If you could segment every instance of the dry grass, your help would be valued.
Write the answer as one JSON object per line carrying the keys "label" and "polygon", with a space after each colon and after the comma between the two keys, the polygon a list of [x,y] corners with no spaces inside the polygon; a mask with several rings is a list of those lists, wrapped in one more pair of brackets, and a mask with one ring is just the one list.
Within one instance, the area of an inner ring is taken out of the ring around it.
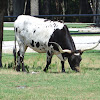
{"label": "dry grass", "polygon": [[[1,69],[0,72],[0,96],[0,100],[100,100],[100,57],[98,52],[96,50],[95,52],[97,53],[84,53],[82,56],[83,59],[81,63],[81,73],[76,73],[71,70],[67,62],[67,60],[65,65],[66,73],[61,73],[61,65],[59,60],[55,55],[53,58],[52,63],[47,74],[42,71],[45,66],[46,55],[44,54],[26,54],[25,61],[25,65],[26,63],[29,67],[30,72],[34,71],[38,71],[40,73],[35,74],[29,73],[16,72],[15,70],[11,69]],[[13,61],[13,57],[12,56],[6,55],[6,60],[4,56],[3,59],[4,62],[9,63]]]}

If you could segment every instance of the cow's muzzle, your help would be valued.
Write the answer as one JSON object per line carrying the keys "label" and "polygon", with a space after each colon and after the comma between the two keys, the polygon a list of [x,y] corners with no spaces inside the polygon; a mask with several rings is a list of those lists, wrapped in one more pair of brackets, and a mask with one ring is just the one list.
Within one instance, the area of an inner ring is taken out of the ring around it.
{"label": "cow's muzzle", "polygon": [[77,72],[80,72],[80,67],[78,65],[77,67],[71,68],[73,70]]}
{"label": "cow's muzzle", "polygon": [[78,66],[79,67],[75,67],[75,71],[78,72],[80,72],[80,67]]}

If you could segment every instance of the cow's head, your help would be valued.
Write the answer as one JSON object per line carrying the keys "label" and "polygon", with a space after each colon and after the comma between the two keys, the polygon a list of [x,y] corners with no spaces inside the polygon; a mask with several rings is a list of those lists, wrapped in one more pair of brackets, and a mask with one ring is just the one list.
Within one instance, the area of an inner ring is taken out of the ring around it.
{"label": "cow's head", "polygon": [[55,44],[58,48],[60,53],[65,53],[69,54],[68,61],[72,70],[75,70],[76,72],[80,72],[80,63],[82,59],[81,56],[84,51],[91,50],[95,48],[99,45],[100,41],[100,39],[95,46],[91,48],[88,49],[78,50],[73,51],[66,49],[63,50],[60,45],[54,42],[50,42],[51,44]]}
{"label": "cow's head", "polygon": [[[76,53],[75,51],[73,54],[72,52],[68,58],[68,61],[71,68],[71,69],[77,71],[75,72],[80,72],[80,63],[82,59],[81,57],[82,53],[83,52],[78,52]],[[78,51],[80,51],[79,49]]]}

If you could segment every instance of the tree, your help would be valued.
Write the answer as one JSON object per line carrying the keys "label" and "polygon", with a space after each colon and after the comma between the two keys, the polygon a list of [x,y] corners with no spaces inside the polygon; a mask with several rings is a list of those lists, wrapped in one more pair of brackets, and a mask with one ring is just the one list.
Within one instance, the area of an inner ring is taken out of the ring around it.
{"label": "tree", "polygon": [[[55,0],[56,12],[56,14],[60,15],[58,14],[65,15],[65,5],[67,1],[63,0]],[[56,18],[59,19],[63,19],[64,20],[66,18],[62,17],[64,18],[60,17],[62,18]]]}
{"label": "tree", "polygon": [[26,0],[13,0],[13,15],[16,16],[17,16],[24,13],[25,1]]}
{"label": "tree", "polygon": [[[97,14],[100,14],[100,0],[97,0]],[[96,23],[97,26],[100,26],[100,16],[97,16]]]}
{"label": "tree", "polygon": [[[79,4],[80,2],[80,5],[79,10],[80,8],[79,13],[80,14],[89,14],[91,12],[90,9],[90,5],[88,1],[89,0],[80,0]],[[80,22],[87,22],[88,20],[88,18],[86,17],[81,17],[80,20]]]}
{"label": "tree", "polygon": [[12,0],[8,0],[8,4],[7,7],[8,5],[7,10],[7,15],[9,16],[13,15],[13,4]]}
{"label": "tree", "polygon": [[[89,0],[90,6],[93,13],[94,14],[98,13],[97,12],[97,0]],[[95,24],[96,20],[96,16],[93,17],[93,21]]]}
{"label": "tree", "polygon": [[5,10],[7,6],[7,0],[1,0],[0,3],[0,67],[2,67],[2,47],[3,35],[3,19]]}
{"label": "tree", "polygon": [[39,1],[37,0],[31,0],[31,15],[39,15]]}
{"label": "tree", "polygon": [[43,0],[44,13],[45,15],[49,15],[50,14],[50,10],[51,0]]}
{"label": "tree", "polygon": [[1,8],[0,11],[0,67],[2,67],[2,47],[3,35],[3,17],[4,11],[1,11]]}

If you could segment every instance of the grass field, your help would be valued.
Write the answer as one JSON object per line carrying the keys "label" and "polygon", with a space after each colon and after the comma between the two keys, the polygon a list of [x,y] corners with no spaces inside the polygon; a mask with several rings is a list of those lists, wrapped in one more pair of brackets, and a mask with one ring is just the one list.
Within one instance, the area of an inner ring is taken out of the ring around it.
{"label": "grass field", "polygon": [[[3,54],[2,60],[3,64],[3,68],[1,69],[0,70],[0,100],[100,100],[100,51],[90,51],[92,52],[87,52],[83,53],[82,57],[83,59],[80,66],[81,68],[81,73],[77,73],[71,70],[69,66],[67,61],[66,60],[65,67],[66,73],[61,73],[61,67],[60,60],[55,56],[54,56],[51,64],[47,73],[44,73],[43,70],[46,64],[46,55],[44,54],[32,53],[34,54],[30,53],[25,54],[25,64],[27,67],[30,73],[27,73],[17,72],[14,70],[13,57],[11,54]],[[4,34],[4,41],[13,41],[14,39],[14,32],[12,31],[6,31],[5,29]],[[87,27],[88,25],[89,24],[84,25],[76,24],[78,25],[73,24],[73,25],[68,24],[68,27],[74,27],[72,28],[79,27]],[[5,27],[13,27],[13,26],[12,22],[11,24],[4,24]],[[33,71],[37,72],[36,74],[32,74]]]}
{"label": "grass field", "polygon": [[[67,60],[65,65],[66,73],[61,73],[61,68],[60,61],[55,55],[53,58],[52,63],[47,73],[45,73],[42,71],[45,66],[46,55],[44,54],[37,54],[39,53],[29,54],[29,53],[25,55],[25,65],[28,65],[30,73],[26,74],[28,73],[17,72],[13,69],[12,68],[10,69],[7,68],[8,63],[14,62],[13,61],[13,56],[9,54],[3,54],[3,64],[4,66],[6,62],[6,68],[1,69],[0,72],[0,100],[100,100],[100,54],[99,56],[100,52],[98,51],[93,51],[86,53],[88,52],[83,53],[82,57],[83,59],[80,66],[81,66],[81,73],[76,73],[70,69],[69,64],[68,66]],[[36,74],[31,74],[32,70],[33,71],[39,72]]]}

